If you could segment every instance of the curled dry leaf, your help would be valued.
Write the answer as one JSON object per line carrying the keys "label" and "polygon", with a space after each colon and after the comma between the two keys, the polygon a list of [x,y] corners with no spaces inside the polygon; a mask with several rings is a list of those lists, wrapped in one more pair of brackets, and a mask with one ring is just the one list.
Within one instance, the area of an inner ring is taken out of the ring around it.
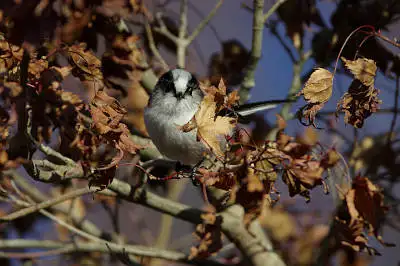
{"label": "curled dry leaf", "polygon": [[194,234],[199,240],[201,242],[195,247],[191,247],[189,259],[195,259],[193,258],[199,259],[206,258],[214,254],[219,251],[222,247],[222,230],[221,232],[222,217],[217,216],[213,213],[207,213],[200,216],[203,220],[203,223],[196,226],[196,230]]}
{"label": "curled dry leaf", "polygon": [[364,85],[360,80],[355,79],[351,84],[347,92],[343,95],[341,99],[337,105],[337,112],[344,111],[345,113],[344,119],[346,124],[350,124],[356,128],[360,128],[364,125],[364,120],[370,116],[370,115],[378,110],[379,106],[382,102],[378,97],[379,93],[379,90],[372,86],[368,86]]}
{"label": "curled dry leaf", "polygon": [[338,155],[329,150],[321,156],[316,154],[313,149],[317,143],[318,138],[314,131],[309,128],[303,136],[293,139],[282,132],[278,135],[277,146],[277,157],[283,158],[281,163],[284,169],[282,177],[283,181],[288,187],[290,197],[298,194],[306,198],[307,201],[311,200],[309,190],[319,185],[323,185],[325,193],[328,193],[328,188],[323,178],[323,173],[328,169],[334,167],[339,160],[336,158]]}
{"label": "curled dry leaf", "polygon": [[344,111],[345,115],[344,119],[346,123],[353,125],[356,128],[362,128],[365,119],[378,110],[379,104],[383,103],[378,98],[379,90],[374,87],[374,80],[376,73],[377,67],[374,61],[370,59],[361,58],[354,61],[342,59],[347,68],[351,71],[355,78],[351,84],[348,90],[337,104],[337,112]]}
{"label": "curled dry leaf", "polygon": [[266,207],[266,204],[268,204],[267,197],[267,191],[263,183],[255,172],[254,169],[248,168],[246,177],[242,180],[242,184],[236,191],[235,196],[236,202],[243,206],[245,210],[244,219],[244,223],[246,226],[250,224],[250,222],[260,216],[260,215]]}
{"label": "curled dry leaf", "polygon": [[341,58],[345,65],[351,72],[354,75],[355,79],[359,80],[362,84],[368,87],[373,86],[377,68],[376,64],[373,60],[364,58],[360,58],[354,61],[345,59],[343,56],[342,58]]}
{"label": "curled dry leaf", "polygon": [[204,168],[201,168],[197,171],[201,174],[201,178],[200,181],[207,186],[212,186],[221,189],[225,190],[229,190],[233,188],[236,183],[236,177],[234,173],[222,170],[221,170],[217,172],[213,172],[209,170]]}
{"label": "curled dry leaf", "polygon": [[[322,68],[318,68],[312,73],[310,77],[305,84],[304,89],[297,95],[303,95],[305,100],[307,104],[299,110],[299,118],[302,123],[307,126],[312,125],[316,127],[314,123],[317,112],[322,109],[324,105],[330,98],[332,94],[333,80],[333,74],[329,71]],[[303,117],[307,119],[308,123],[303,123],[301,119]]]}
{"label": "curled dry leaf", "polygon": [[67,49],[68,58],[70,63],[74,68],[72,70],[73,75],[83,80],[95,81],[99,81],[103,80],[103,76],[101,70],[101,62],[94,54],[89,51],[86,51],[86,45],[82,43],[82,44],[69,47]]}
{"label": "curled dry leaf", "polygon": [[281,205],[273,207],[267,207],[264,212],[260,218],[260,224],[266,228],[270,231],[272,239],[281,243],[288,241],[296,235],[296,221],[294,217],[286,210]]}
{"label": "curled dry leaf", "polygon": [[141,148],[139,145],[135,144],[129,136],[130,134],[129,130],[126,125],[120,122],[123,117],[126,113],[126,111],[119,103],[115,98],[109,96],[103,91],[98,91],[95,96],[90,105],[90,111],[92,115],[93,123],[93,128],[104,138],[112,145],[132,154],[135,154],[137,150]]}
{"label": "curled dry leaf", "polygon": [[368,245],[369,240],[365,233],[375,236],[377,240],[383,244],[390,245],[385,243],[384,244],[379,232],[383,221],[388,210],[388,208],[384,203],[384,197],[380,189],[376,186],[366,177],[357,176],[354,180],[352,187],[345,195],[343,203],[335,219],[334,229],[336,230],[339,243],[356,251],[361,251],[366,249],[371,254],[379,255],[378,251]]}
{"label": "curled dry leaf", "polygon": [[20,47],[9,43],[8,41],[4,40],[0,40],[0,73],[6,73],[13,74],[9,72],[13,72],[18,63],[22,60],[23,53],[23,49]]}

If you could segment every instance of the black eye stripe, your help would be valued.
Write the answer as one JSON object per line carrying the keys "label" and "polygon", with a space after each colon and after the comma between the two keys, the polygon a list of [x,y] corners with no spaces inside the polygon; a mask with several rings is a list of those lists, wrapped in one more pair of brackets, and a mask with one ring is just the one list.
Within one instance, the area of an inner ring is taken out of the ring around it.
{"label": "black eye stripe", "polygon": [[160,77],[157,83],[159,84],[163,84],[164,91],[167,92],[173,91],[175,90],[174,87],[172,71],[168,71]]}
{"label": "black eye stripe", "polygon": [[199,88],[199,83],[197,79],[192,75],[192,76],[187,85],[187,89],[185,93],[186,94],[191,94],[195,88],[196,89]]}

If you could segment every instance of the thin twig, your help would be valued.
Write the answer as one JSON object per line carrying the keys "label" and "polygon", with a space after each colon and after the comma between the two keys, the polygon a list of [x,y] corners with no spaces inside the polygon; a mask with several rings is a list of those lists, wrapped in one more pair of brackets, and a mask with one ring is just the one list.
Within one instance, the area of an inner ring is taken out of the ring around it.
{"label": "thin twig", "polygon": [[154,28],[154,32],[155,31],[163,35],[172,41],[176,43],[177,43],[178,39],[174,34],[169,31],[164,22],[162,18],[162,13],[158,12],[155,17],[158,22],[159,26],[159,29],[158,27]]}
{"label": "thin twig", "polygon": [[284,3],[288,0],[277,0],[273,6],[266,12],[268,13],[265,13],[263,17],[264,23],[268,20],[271,15]]}
{"label": "thin twig", "polygon": [[145,27],[145,28],[148,40],[149,43],[148,43],[151,50],[154,55],[161,64],[164,69],[164,70],[168,71],[169,70],[169,66],[168,65],[159,52],[159,51],[156,46],[154,40],[152,30],[149,23],[146,20]]}
{"label": "thin twig", "polygon": [[62,195],[56,198],[48,200],[20,210],[14,212],[5,216],[0,217],[0,221],[11,221],[15,219],[19,218],[49,207],[74,198],[79,197],[81,196],[93,192],[88,188],[81,188],[83,189],[78,189]]}
{"label": "thin twig", "polygon": [[[393,118],[391,122],[391,125],[388,137],[388,144],[389,146],[394,138],[394,129],[395,127],[398,114],[398,112],[394,112]],[[398,100],[400,87],[399,82],[400,77],[398,76],[397,75],[396,82],[396,87],[394,99],[394,110],[398,110]]]}
{"label": "thin twig", "polygon": [[[49,253],[39,252],[20,253],[12,252],[1,252],[0,257],[11,258],[31,258],[49,256],[60,254],[65,254],[79,252],[93,252],[110,253],[110,248],[103,244],[80,241],[76,241],[73,243],[65,243],[56,241],[44,240],[14,239],[16,240],[0,240],[0,249],[23,249],[27,248],[42,249],[54,249],[46,252]],[[160,258],[173,261],[178,261],[196,265],[215,265],[224,265],[212,260],[195,260],[189,261],[186,254],[179,252],[152,248],[139,245],[124,245],[117,248],[113,247],[111,251],[114,252],[140,256]]]}
{"label": "thin twig", "polygon": [[[87,219],[82,219],[81,215],[74,210],[69,217],[75,226],[79,227],[82,230],[90,234],[98,237],[105,236],[110,236],[109,239],[111,239],[115,242],[119,242],[120,236],[116,234],[107,232],[100,230],[97,226]],[[50,200],[49,198],[34,186],[31,185],[24,177],[20,175],[14,170],[4,172],[9,175],[19,188],[23,190],[25,195],[27,195],[36,202],[44,202]],[[63,214],[67,215],[69,211],[69,207],[65,205],[50,205],[50,210],[54,212],[59,212]],[[97,192],[100,194],[115,196],[115,193],[107,189]]]}
{"label": "thin twig", "polygon": [[191,34],[187,39],[188,44],[190,44],[198,35],[204,28],[215,15],[218,10],[222,5],[224,1],[225,0],[219,0],[216,5],[210,12],[204,20],[200,22],[196,28],[195,28]]}
{"label": "thin twig", "polygon": [[185,68],[186,54],[187,48],[210,21],[216,13],[219,8],[222,4],[224,0],[219,0],[214,8],[210,12],[204,20],[200,22],[198,26],[194,30],[191,35],[187,37],[187,33],[188,19],[187,20],[188,12],[188,0],[181,0],[179,19],[180,23],[178,31],[178,36],[173,35],[167,28],[164,22],[163,22],[161,13],[156,13],[156,18],[160,26],[153,29],[157,32],[172,40],[176,44],[177,48],[177,65],[181,68]]}

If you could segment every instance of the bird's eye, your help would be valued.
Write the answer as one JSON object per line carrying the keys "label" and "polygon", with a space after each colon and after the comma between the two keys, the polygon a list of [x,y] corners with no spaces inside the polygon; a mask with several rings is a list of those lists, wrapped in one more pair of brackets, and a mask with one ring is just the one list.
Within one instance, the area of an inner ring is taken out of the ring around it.
{"label": "bird's eye", "polygon": [[197,80],[193,75],[192,77],[187,84],[187,88],[185,93],[188,94],[192,94],[193,90],[197,89],[199,88],[199,84]]}
{"label": "bird's eye", "polygon": [[173,91],[174,89],[173,77],[171,71],[168,71],[168,72],[161,76],[158,82],[159,83],[161,88],[163,88],[164,92],[167,93]]}
{"label": "bird's eye", "polygon": [[165,93],[167,93],[175,90],[174,87],[174,83],[170,81],[166,81],[164,84],[164,89]]}

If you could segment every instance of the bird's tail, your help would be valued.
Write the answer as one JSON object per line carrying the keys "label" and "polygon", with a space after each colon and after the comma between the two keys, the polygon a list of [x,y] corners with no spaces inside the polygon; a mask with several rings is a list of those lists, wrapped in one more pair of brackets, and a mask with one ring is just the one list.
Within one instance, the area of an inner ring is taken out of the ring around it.
{"label": "bird's tail", "polygon": [[294,100],[267,100],[269,101],[264,101],[251,103],[242,105],[235,109],[235,112],[240,116],[247,116],[255,113],[261,111],[272,109],[283,103],[291,102]]}

